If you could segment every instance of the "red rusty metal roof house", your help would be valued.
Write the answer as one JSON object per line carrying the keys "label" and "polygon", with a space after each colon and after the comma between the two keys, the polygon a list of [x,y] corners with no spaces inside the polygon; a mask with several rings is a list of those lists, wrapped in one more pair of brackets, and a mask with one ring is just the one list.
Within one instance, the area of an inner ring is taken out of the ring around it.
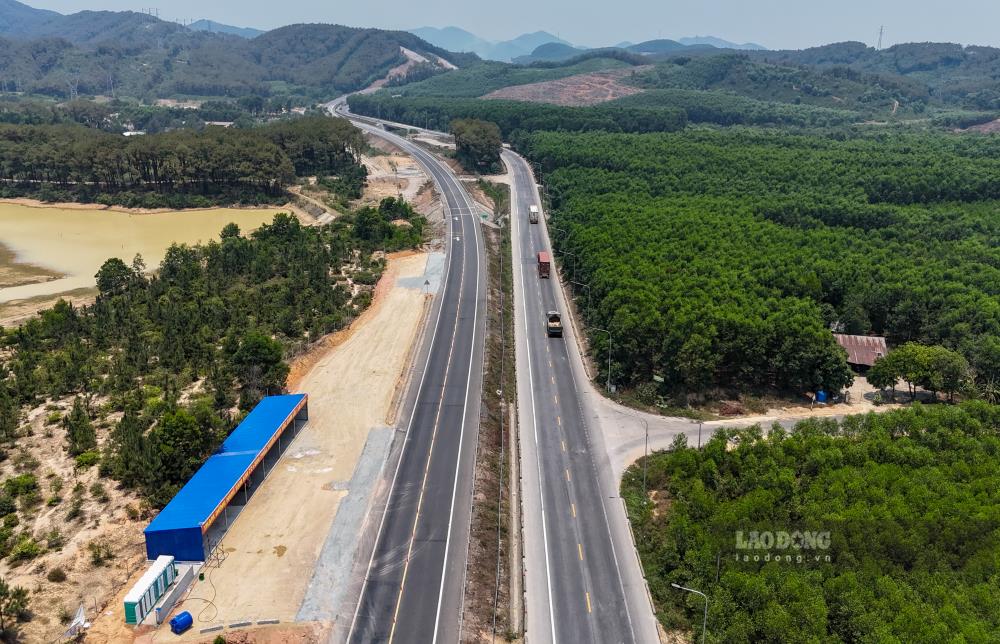
{"label": "red rusty metal roof house", "polygon": [[877,359],[886,355],[888,351],[885,337],[876,336],[864,336],[840,334],[834,334],[834,336],[839,345],[843,347],[848,353],[847,363],[856,366],[872,366]]}

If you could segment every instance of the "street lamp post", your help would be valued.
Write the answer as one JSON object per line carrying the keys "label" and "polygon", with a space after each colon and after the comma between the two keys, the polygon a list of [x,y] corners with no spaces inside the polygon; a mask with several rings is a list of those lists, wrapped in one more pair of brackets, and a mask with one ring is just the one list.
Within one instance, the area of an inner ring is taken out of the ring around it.
{"label": "street lamp post", "polygon": [[600,328],[595,327],[591,327],[593,330],[603,332],[608,334],[608,340],[609,344],[608,349],[608,365],[607,386],[607,390],[610,394],[611,390],[611,367],[612,345],[612,339],[610,331]]}
{"label": "street lamp post", "polygon": [[702,639],[701,637],[702,644],[704,644],[707,630],[707,621],[708,599],[705,594],[697,590],[681,586],[675,583],[670,583],[672,587],[699,595],[704,598],[705,602],[704,611],[703,624]]}
{"label": "street lamp post", "polygon": [[575,282],[575,273],[578,263],[578,254],[567,251],[561,251],[563,255],[568,255],[573,257],[573,278],[569,280],[571,283]]}
{"label": "street lamp post", "polygon": [[698,447],[700,450],[701,444],[702,428],[703,422],[699,420],[698,423],[699,427],[698,438]]}
{"label": "street lamp post", "polygon": [[647,480],[648,460],[648,456],[649,452],[648,447],[648,441],[649,427],[648,422],[645,418],[637,417],[644,424],[645,436],[644,461],[643,462],[643,478],[644,500],[644,504],[648,502]]}
{"label": "street lamp post", "polygon": [[587,289],[588,309],[591,303],[590,290],[591,288],[589,284],[578,282],[574,280],[571,280],[571,283]]}

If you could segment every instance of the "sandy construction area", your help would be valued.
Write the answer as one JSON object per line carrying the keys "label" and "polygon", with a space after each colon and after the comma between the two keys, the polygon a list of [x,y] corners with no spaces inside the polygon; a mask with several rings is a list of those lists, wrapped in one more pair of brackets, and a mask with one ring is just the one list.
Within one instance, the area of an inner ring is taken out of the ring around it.
{"label": "sandy construction area", "polygon": [[[349,330],[328,337],[292,371],[289,388],[309,393],[309,422],[244,509],[222,542],[228,556],[223,564],[207,573],[205,582],[195,582],[182,609],[191,611],[197,621],[189,637],[196,640],[199,630],[213,625],[265,619],[293,620],[298,611],[326,537],[345,492],[343,486],[351,477],[371,428],[393,423],[397,396],[429,299],[420,288],[409,287],[425,272],[427,254],[404,253],[392,260],[377,288],[374,303]],[[175,640],[168,630],[160,628],[155,639]]]}

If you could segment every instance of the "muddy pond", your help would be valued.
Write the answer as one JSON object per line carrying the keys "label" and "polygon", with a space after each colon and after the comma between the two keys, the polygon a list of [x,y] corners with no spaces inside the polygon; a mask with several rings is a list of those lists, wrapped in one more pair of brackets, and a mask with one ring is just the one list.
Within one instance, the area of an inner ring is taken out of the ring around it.
{"label": "muddy pond", "polygon": [[257,228],[283,209],[214,209],[161,212],[138,214],[117,210],[62,207],[37,207],[0,201],[0,306],[17,301],[45,300],[64,293],[78,293],[94,289],[96,273],[106,259],[117,256],[129,264],[136,254],[141,254],[148,269],[155,269],[172,243],[192,244],[218,238],[221,229],[229,222],[236,222],[244,232]]}

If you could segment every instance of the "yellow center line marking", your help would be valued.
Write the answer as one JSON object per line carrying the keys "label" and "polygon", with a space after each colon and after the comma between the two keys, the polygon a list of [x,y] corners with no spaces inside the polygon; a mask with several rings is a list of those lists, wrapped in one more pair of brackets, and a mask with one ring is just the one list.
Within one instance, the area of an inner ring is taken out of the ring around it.
{"label": "yellow center line marking", "polygon": [[575,504],[573,503],[571,503],[571,509],[572,515],[575,519],[576,515]]}
{"label": "yellow center line marking", "polygon": [[582,562],[583,559],[582,544],[578,543],[578,548],[579,558]]}
{"label": "yellow center line marking", "polygon": [[565,468],[565,472],[566,480],[569,481],[571,480],[569,470]]}
{"label": "yellow center line marking", "polygon": [[555,382],[554,376],[550,376],[550,380],[553,385]]}
{"label": "yellow center line marking", "polygon": [[561,443],[562,451],[566,452],[566,446],[565,441],[561,441]]}
{"label": "yellow center line marking", "polygon": [[555,404],[558,405],[558,396],[554,394],[553,396]]}
{"label": "yellow center line marking", "polygon": [[586,592],[586,597],[587,609],[588,613],[591,613],[592,611],[590,596],[589,592]]}
{"label": "yellow center line marking", "polygon": [[551,359],[549,359],[548,362],[550,368],[553,368],[553,364]]}
{"label": "yellow center line marking", "polygon": [[557,416],[557,424],[561,426],[561,417],[559,416]]}

